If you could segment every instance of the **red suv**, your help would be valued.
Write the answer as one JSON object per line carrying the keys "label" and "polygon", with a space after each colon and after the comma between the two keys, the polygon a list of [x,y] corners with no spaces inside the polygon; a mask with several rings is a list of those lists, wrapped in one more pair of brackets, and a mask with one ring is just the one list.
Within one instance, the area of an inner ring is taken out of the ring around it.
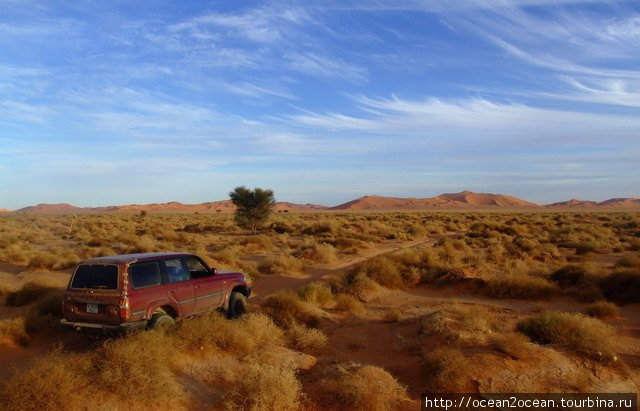
{"label": "red suv", "polygon": [[80,263],[73,273],[63,299],[63,315],[62,324],[77,331],[105,335],[126,333],[135,329],[171,327],[176,321],[189,316],[223,308],[230,318],[241,316],[246,310],[246,299],[251,295],[251,289],[242,273],[220,273],[210,267],[198,256],[186,253],[142,253],[90,259]]}

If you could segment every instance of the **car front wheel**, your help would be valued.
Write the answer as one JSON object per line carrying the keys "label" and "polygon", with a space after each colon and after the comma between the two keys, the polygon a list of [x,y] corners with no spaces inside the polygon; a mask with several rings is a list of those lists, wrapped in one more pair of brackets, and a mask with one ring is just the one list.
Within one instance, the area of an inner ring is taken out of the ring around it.
{"label": "car front wheel", "polygon": [[232,292],[229,299],[229,304],[227,312],[227,318],[237,318],[241,316],[246,313],[247,309],[246,297],[242,293],[238,292]]}

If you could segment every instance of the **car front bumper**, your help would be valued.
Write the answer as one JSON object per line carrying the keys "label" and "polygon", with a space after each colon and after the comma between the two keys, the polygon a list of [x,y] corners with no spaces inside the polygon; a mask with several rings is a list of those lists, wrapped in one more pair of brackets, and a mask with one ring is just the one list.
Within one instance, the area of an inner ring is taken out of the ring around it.
{"label": "car front bumper", "polygon": [[146,329],[148,321],[144,320],[140,321],[124,323],[116,325],[95,323],[77,322],[72,322],[62,318],[61,324],[64,328],[73,330],[79,333],[110,336],[108,335],[125,335],[135,330]]}

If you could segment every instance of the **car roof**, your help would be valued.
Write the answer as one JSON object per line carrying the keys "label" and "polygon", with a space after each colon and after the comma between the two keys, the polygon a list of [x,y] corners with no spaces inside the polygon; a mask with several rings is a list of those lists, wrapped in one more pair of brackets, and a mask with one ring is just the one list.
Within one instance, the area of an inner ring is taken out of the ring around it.
{"label": "car roof", "polygon": [[112,256],[97,257],[85,260],[80,264],[101,263],[129,263],[169,258],[178,258],[191,256],[195,256],[194,254],[182,252],[158,252],[156,253],[141,253],[127,254]]}

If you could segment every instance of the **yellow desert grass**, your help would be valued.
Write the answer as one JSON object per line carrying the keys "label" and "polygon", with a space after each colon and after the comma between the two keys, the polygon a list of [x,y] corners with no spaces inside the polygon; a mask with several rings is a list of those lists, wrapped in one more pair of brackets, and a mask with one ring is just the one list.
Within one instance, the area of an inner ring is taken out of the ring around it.
{"label": "yellow desert grass", "polygon": [[23,346],[28,343],[29,339],[26,328],[26,323],[25,318],[21,317],[11,319],[6,319],[0,320],[0,347],[4,345],[18,344]]}
{"label": "yellow desert grass", "polygon": [[323,405],[337,409],[345,409],[375,411],[386,411],[395,409],[403,400],[407,399],[406,389],[390,374],[382,368],[369,365],[343,365],[338,367],[336,375],[325,379],[320,382],[320,397]]}
{"label": "yellow desert grass", "polygon": [[[168,333],[156,331],[140,332],[124,338],[106,341],[95,350],[82,353],[70,353],[55,351],[35,361],[26,371],[15,374],[0,387],[0,409],[13,410],[35,410],[50,409],[67,410],[111,408],[125,406],[129,409],[191,408],[194,400],[181,382],[181,368],[185,358],[196,359],[217,352],[236,355],[240,359],[268,344],[281,346],[285,344],[284,334],[266,315],[250,314],[238,320],[229,320],[218,314],[183,320],[178,328]],[[230,394],[226,401],[246,409],[261,409],[262,403],[266,407],[293,404],[291,409],[296,408],[299,395],[299,383],[291,366],[272,366],[259,364],[258,355],[245,363],[246,372],[237,388],[242,395],[254,391],[260,402],[251,406],[237,402],[240,397]]]}
{"label": "yellow desert grass", "polygon": [[518,323],[517,330],[526,335],[533,341],[540,344],[550,344],[601,359],[611,359],[614,355],[614,331],[612,327],[597,319],[588,317],[578,313],[571,313],[552,311],[545,311],[522,321]]}

